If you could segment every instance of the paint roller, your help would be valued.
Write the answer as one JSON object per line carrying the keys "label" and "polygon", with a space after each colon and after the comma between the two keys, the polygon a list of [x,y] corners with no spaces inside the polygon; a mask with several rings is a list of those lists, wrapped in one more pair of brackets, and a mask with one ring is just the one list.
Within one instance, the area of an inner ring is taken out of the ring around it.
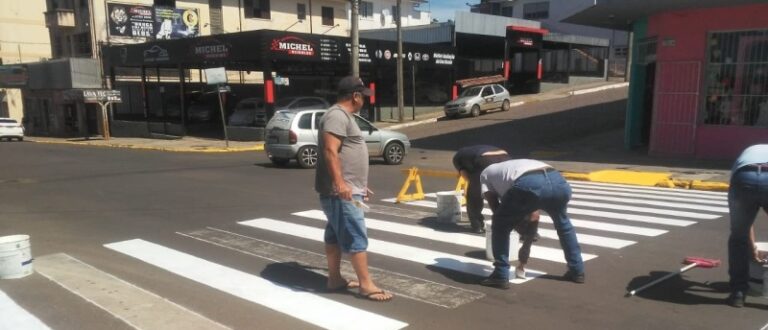
{"label": "paint roller", "polygon": [[630,297],[635,295],[639,292],[655,285],[670,278],[688,271],[695,268],[714,268],[720,266],[721,261],[716,259],[710,259],[698,257],[686,257],[682,262],[685,266],[679,270],[666,275],[642,286],[636,289],[632,290],[627,293],[627,296]]}

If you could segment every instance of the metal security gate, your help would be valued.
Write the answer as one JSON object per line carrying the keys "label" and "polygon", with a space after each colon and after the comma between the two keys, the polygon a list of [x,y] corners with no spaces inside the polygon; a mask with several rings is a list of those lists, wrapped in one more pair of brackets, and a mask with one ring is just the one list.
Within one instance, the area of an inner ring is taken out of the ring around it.
{"label": "metal security gate", "polygon": [[650,154],[681,155],[693,155],[695,150],[696,124],[700,97],[701,73],[701,63],[697,61],[682,61],[678,62],[661,62],[657,64],[653,113],[653,121],[651,133]]}

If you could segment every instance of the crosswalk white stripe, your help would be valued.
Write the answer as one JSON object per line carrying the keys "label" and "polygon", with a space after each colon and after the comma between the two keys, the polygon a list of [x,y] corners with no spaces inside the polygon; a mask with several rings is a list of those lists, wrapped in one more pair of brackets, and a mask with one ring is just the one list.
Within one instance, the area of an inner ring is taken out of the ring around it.
{"label": "crosswalk white stripe", "polygon": [[698,197],[695,198],[691,197],[688,198],[682,197],[654,195],[636,193],[613,191],[607,191],[592,189],[586,189],[573,187],[574,196],[579,196],[580,194],[599,195],[619,196],[626,197],[633,197],[653,200],[672,201],[714,205],[727,206],[729,202],[722,200],[703,199]]}
{"label": "crosswalk white stripe", "polygon": [[593,182],[581,181],[569,181],[569,184],[581,186],[604,187],[613,187],[631,189],[635,191],[642,191],[671,192],[675,192],[692,196],[714,196],[723,198],[727,198],[727,192],[720,192],[697,190],[684,190],[672,188],[642,186],[622,184],[614,184]]}
{"label": "crosswalk white stripe", "polygon": [[[400,259],[460,272],[486,277],[490,275],[493,270],[493,264],[489,261],[451,254],[395,243],[369,238],[369,245],[366,252],[379,254],[394,258]],[[267,218],[261,218],[237,223],[251,227],[316,241],[323,241],[324,231],[320,229]],[[525,268],[528,278],[524,279],[510,279],[510,283],[520,284],[546,273]]]}
{"label": "crosswalk white stripe", "polygon": [[227,267],[172,249],[140,239],[135,239],[104,245],[110,249],[119,252],[178,275],[238,297],[261,305],[317,326],[328,329],[357,329],[361,323],[372,329],[400,329],[406,327],[405,323],[337,302],[308,292],[304,292],[276,284],[260,277]]}
{"label": "crosswalk white stripe", "polygon": [[[428,227],[401,224],[388,221],[374,219],[366,217],[365,219],[367,228],[379,230],[453,244],[466,246],[475,248],[484,249],[486,244],[485,237],[461,233],[442,232]],[[566,263],[561,248],[554,249],[535,245],[531,249],[530,256],[533,258],[562,263]],[[599,242],[600,246],[612,248],[621,248],[636,242],[621,240],[615,240],[611,238],[593,236],[586,239],[592,242]],[[319,210],[311,210],[302,212],[293,213],[293,215],[317,220],[326,221],[325,214]],[[557,235],[555,231],[539,229],[540,236],[544,237],[557,239]],[[592,259],[597,256],[585,253],[581,255],[584,261]],[[581,236],[578,241],[581,243]]]}
{"label": "crosswalk white stripe", "polygon": [[171,324],[181,329],[230,329],[222,325],[190,310],[93,267],[66,254],[59,253],[40,257],[35,260],[35,268],[38,273],[137,329],[158,329],[166,327]]}
{"label": "crosswalk white stripe", "polygon": [[605,186],[598,186],[582,185],[571,182],[570,184],[572,188],[588,189],[589,190],[598,191],[629,192],[649,196],[654,196],[661,197],[665,196],[676,197],[682,197],[698,199],[710,201],[727,201],[727,196],[705,195],[695,195],[678,190],[670,189],[666,189],[669,191],[655,191],[639,190],[628,188]]}
{"label": "crosswalk white stripe", "polygon": [[[671,219],[645,215],[629,214],[576,208],[568,206],[568,211],[569,215],[571,214],[592,216],[596,216],[611,219],[649,223],[682,227],[689,226],[696,223],[696,221]],[[436,208],[436,203],[427,201],[414,201],[407,204],[427,207]],[[492,211],[486,208],[481,212],[486,215],[492,215]],[[396,202],[396,198],[389,198],[381,201],[394,203]],[[425,197],[436,197],[436,194],[425,194]],[[464,207],[462,211],[466,212],[466,207]]]}
{"label": "crosswalk white stripe", "polygon": [[645,200],[630,198],[613,197],[582,194],[574,194],[572,200],[591,200],[615,202],[630,204],[648,205],[684,209],[689,209],[724,213],[728,213],[729,209],[726,207],[721,207],[701,205],[689,204],[674,202],[669,202]]}
{"label": "crosswalk white stripe", "polygon": [[717,215],[694,212],[670,210],[645,207],[641,207],[626,205],[592,202],[572,200],[568,203],[571,205],[609,209],[627,211],[639,212],[655,214],[685,217],[695,219],[708,219],[708,220],[720,218],[722,215]]}
{"label": "crosswalk white stripe", "polygon": [[50,328],[35,316],[17,304],[7,295],[2,291],[0,291],[0,329],[13,329],[36,330],[50,330]]}
{"label": "crosswalk white stripe", "polygon": [[[687,226],[697,223],[694,221],[676,220],[647,216],[600,211],[585,210],[568,207],[568,214],[577,214],[595,216],[600,216],[613,219],[668,225],[675,226]],[[597,222],[590,222],[591,226],[586,228],[610,231],[624,232],[647,236],[656,236],[667,232],[668,231],[642,227],[615,225],[607,223]],[[432,208],[437,208],[437,203],[432,201],[419,200],[419,201],[404,202],[404,204]],[[585,222],[571,219],[573,226],[582,227],[578,224],[585,224]],[[484,208],[481,214],[488,215],[492,215],[492,211],[488,208]],[[382,201],[394,203],[396,199],[392,198],[390,199],[385,199]],[[464,208],[465,213],[467,208]]]}

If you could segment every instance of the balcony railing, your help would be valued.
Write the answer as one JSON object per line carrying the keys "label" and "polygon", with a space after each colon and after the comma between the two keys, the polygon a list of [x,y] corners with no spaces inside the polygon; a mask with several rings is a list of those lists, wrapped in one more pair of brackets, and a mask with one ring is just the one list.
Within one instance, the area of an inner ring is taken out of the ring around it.
{"label": "balcony railing", "polygon": [[74,10],[70,9],[55,9],[45,13],[46,23],[47,28],[74,28],[76,25],[75,15]]}

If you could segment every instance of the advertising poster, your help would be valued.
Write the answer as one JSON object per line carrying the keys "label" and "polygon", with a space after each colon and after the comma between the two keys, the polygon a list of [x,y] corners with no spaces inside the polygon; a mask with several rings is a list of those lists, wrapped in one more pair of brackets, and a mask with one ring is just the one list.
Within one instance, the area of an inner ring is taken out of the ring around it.
{"label": "advertising poster", "polygon": [[154,37],[153,15],[151,6],[143,6],[126,4],[112,3],[108,3],[108,23],[110,36],[125,37],[135,37],[150,38]]}
{"label": "advertising poster", "polygon": [[154,28],[154,38],[158,40],[178,39],[185,38],[195,37],[199,35],[199,17],[197,9],[186,9],[166,7],[155,7]]}

